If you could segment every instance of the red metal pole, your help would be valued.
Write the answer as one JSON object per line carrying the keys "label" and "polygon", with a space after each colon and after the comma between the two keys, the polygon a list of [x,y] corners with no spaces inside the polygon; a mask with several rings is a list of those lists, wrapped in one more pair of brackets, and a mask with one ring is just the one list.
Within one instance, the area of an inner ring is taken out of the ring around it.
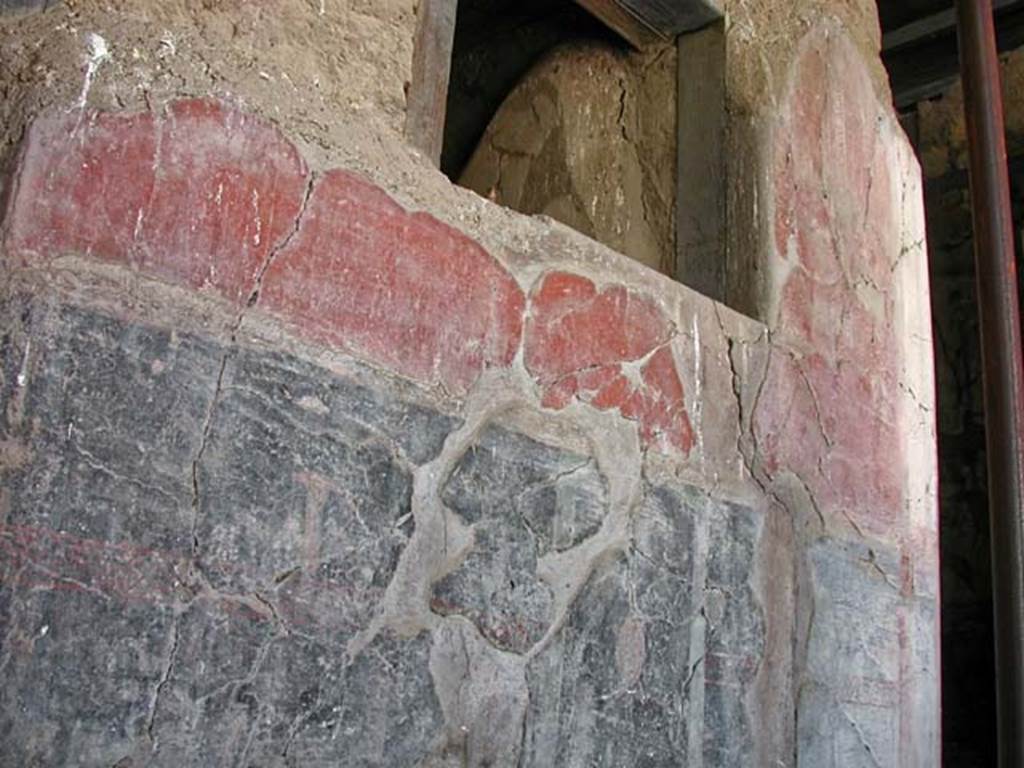
{"label": "red metal pole", "polygon": [[1024,768],[1024,552],[1024,369],[1022,365],[1020,316],[1001,89],[991,0],[957,0],[960,55],[970,156],[970,182],[981,333],[991,531],[996,659],[996,679],[1000,767]]}

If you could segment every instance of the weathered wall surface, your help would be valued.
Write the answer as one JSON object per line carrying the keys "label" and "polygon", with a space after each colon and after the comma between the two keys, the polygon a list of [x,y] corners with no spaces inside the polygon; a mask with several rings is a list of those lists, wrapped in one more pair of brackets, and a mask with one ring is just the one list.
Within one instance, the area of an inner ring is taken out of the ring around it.
{"label": "weathered wall surface", "polygon": [[557,50],[530,71],[499,109],[458,182],[500,204],[524,213],[547,215],[665,274],[673,273],[675,235],[674,224],[676,151],[676,119],[675,48],[669,45],[643,53],[622,52],[605,43],[575,43]]}
{"label": "weathered wall surface", "polygon": [[791,77],[791,69],[805,38],[822,24],[831,24],[844,33],[861,56],[857,66],[868,68],[881,101],[887,102],[888,81],[879,55],[881,34],[874,0],[794,0],[784,3],[773,0],[727,0],[723,3],[726,16],[726,106],[728,117],[726,133],[727,235],[726,303],[751,316],[767,320],[773,292],[770,263],[774,226],[764,204],[773,196],[772,124],[783,108]]}
{"label": "weathered wall surface", "polygon": [[[719,469],[740,505],[687,483],[667,458],[703,457],[686,389],[714,381],[730,396],[714,416],[734,444],[737,425],[722,324],[750,326],[735,316],[717,320],[711,306],[673,307],[647,286],[628,287],[598,270],[554,262],[524,286],[476,242],[423,213],[409,213],[372,184],[345,171],[311,172],[292,145],[267,124],[216,102],[188,100],[168,103],[165,114],[56,113],[33,124],[19,162],[6,224],[4,513],[5,649],[4,748],[19,762],[195,765],[285,761],[381,765],[619,763],[643,754],[656,766],[703,754],[711,764],[746,764],[757,754],[748,693],[764,653],[766,622],[755,569],[763,515],[734,465]],[[716,373],[686,385],[676,355],[705,356],[702,325],[717,348]],[[89,642],[82,628],[103,626],[104,644]],[[40,688],[37,681],[59,669],[66,682]],[[643,471],[646,449],[663,454]]]}
{"label": "weathered wall surface", "polygon": [[[922,192],[917,162],[890,109],[878,101],[868,67],[840,26],[826,23],[807,36],[798,54],[774,133],[773,256],[767,271],[772,282],[768,312],[778,353],[769,364],[764,396],[777,404],[754,418],[754,438],[766,453],[768,474],[784,466],[815,511],[822,530],[844,542],[837,551],[819,540],[809,544],[809,593],[797,614],[807,616],[808,646],[798,703],[800,760],[803,765],[935,764],[939,687],[933,673],[939,663],[936,633],[938,582],[934,400]],[[869,604],[860,602],[868,583],[855,588],[849,568],[857,559],[875,569],[876,588]],[[836,643],[855,616],[874,617]]]}
{"label": "weathered wall surface", "polygon": [[[549,220],[523,217],[452,186],[404,143],[384,97],[323,107],[338,119],[314,125],[297,102],[244,77],[212,88],[199,53],[179,45],[171,78],[141,98],[116,102],[140,82],[131,62],[145,26],[95,28],[102,15],[62,6],[2,25],[4,50],[26,50],[34,34],[74,20],[81,68],[43,49],[4,86],[15,98],[5,129],[13,139],[27,125],[4,186],[0,448],[0,670],[0,752],[19,764],[234,765],[924,765],[935,763],[934,499],[928,330],[916,168],[894,126],[876,121],[878,102],[856,49],[833,27],[810,35],[786,70],[787,86],[770,133],[767,208],[779,259],[771,324],[751,321]],[[843,140],[848,173],[825,177],[822,160]],[[158,17],[178,41],[194,21]],[[842,93],[841,107],[822,108],[820,93]],[[822,178],[836,187],[821,208]],[[256,71],[272,72],[255,49]]]}

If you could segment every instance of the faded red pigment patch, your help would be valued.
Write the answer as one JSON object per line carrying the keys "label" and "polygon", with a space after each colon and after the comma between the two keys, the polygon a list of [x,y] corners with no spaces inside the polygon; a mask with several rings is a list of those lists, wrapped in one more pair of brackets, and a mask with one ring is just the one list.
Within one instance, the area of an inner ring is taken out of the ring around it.
{"label": "faded red pigment patch", "polygon": [[799,60],[776,147],[775,240],[778,254],[789,262],[789,275],[781,288],[775,338],[781,350],[771,361],[753,427],[767,471],[789,470],[799,476],[825,514],[842,514],[863,531],[890,538],[900,519],[904,468],[897,420],[899,353],[894,328],[896,311],[892,293],[892,268],[899,256],[901,234],[893,215],[900,201],[893,200],[889,154],[879,126],[880,107],[867,71],[853,47],[826,37],[806,49]]}
{"label": "faded red pigment patch", "polygon": [[112,597],[124,602],[172,601],[180,572],[187,558],[187,553],[159,550],[82,538],[43,527],[0,525],[0,578],[4,584],[43,590],[61,590],[80,591]]}
{"label": "faded red pigment patch", "polygon": [[525,296],[509,273],[476,242],[427,214],[407,212],[375,185],[349,172],[331,171],[317,181],[297,233],[267,271],[261,293],[261,307],[289,321],[301,335],[341,348],[424,383],[441,385],[458,395],[465,394],[485,368],[510,366],[521,340]]}
{"label": "faded red pigment patch", "polygon": [[297,149],[270,124],[214,100],[180,100],[169,105],[164,114],[144,113],[125,115],[75,111],[41,118],[30,127],[16,174],[16,185],[8,218],[7,252],[26,263],[72,254],[132,266],[145,273],[199,290],[212,289],[235,303],[247,300],[270,254],[293,231],[304,200],[309,172]]}
{"label": "faded red pigment patch", "polygon": [[239,305],[249,299],[274,253],[294,234],[296,242],[282,253],[281,265],[268,273],[264,304],[309,337],[336,345],[413,378],[464,394],[487,366],[509,366],[519,346],[525,297],[510,275],[475,242],[427,215],[408,213],[370,183],[338,170],[322,177],[303,216],[310,173],[295,147],[270,125],[214,100],[180,100],[169,105],[164,114],[69,113],[42,118],[31,127],[17,171],[17,186],[10,203],[4,250],[26,265],[68,254],[129,266],[152,276],[199,290],[211,290]]}
{"label": "faded red pigment patch", "polygon": [[[0,524],[0,584],[24,592],[60,592],[98,596],[121,605],[173,605],[181,596],[183,574],[188,570],[189,552],[150,548],[83,537],[39,526],[17,526]],[[276,589],[275,606],[282,619],[308,633],[324,637],[336,636],[337,631],[349,632],[360,629],[336,606],[383,599],[384,586],[355,587],[342,582],[320,578],[316,564],[308,564]],[[251,596],[224,594],[209,589],[200,597],[220,603],[221,610],[249,621],[270,621],[270,616],[264,607]],[[204,567],[223,576],[243,581],[253,581],[259,576],[238,563],[215,560],[204,562]]]}
{"label": "faded red pigment patch", "polygon": [[602,410],[617,410],[625,417],[638,422],[643,441],[688,454],[693,444],[693,432],[685,406],[684,390],[669,345],[673,325],[651,299],[616,284],[600,291],[592,281],[579,275],[557,272],[546,275],[531,297],[531,310],[525,333],[525,367],[543,388],[543,406],[554,409],[564,408],[575,398]]}

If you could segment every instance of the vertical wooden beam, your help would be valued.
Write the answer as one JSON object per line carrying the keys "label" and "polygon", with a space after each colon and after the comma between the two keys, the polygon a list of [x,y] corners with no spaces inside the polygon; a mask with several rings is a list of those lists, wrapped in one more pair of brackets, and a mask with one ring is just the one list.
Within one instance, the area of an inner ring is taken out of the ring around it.
{"label": "vertical wooden beam", "polygon": [[447,96],[456,21],[457,0],[420,0],[417,12],[417,27],[410,84],[407,96],[406,138],[414,146],[423,151],[435,165],[439,165],[443,142]]}
{"label": "vertical wooden beam", "polygon": [[724,301],[726,292],[727,169],[725,155],[726,106],[725,73],[726,54],[724,24],[719,22],[698,31],[678,37],[678,146],[676,279],[716,300]]}
{"label": "vertical wooden beam", "polygon": [[654,43],[673,40],[680,33],[697,29],[722,16],[722,0],[575,0],[579,4],[623,37],[636,48],[642,48]]}
{"label": "vertical wooden beam", "polygon": [[654,43],[667,41],[669,38],[643,18],[617,0],[576,0],[577,3],[621,36],[635,48],[644,48]]}

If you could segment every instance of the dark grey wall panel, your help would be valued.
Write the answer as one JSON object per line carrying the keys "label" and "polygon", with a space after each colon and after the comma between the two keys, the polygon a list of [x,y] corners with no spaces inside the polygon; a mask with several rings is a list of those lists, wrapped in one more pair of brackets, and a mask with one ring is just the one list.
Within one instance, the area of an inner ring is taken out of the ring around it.
{"label": "dark grey wall panel", "polygon": [[[700,754],[706,766],[750,765],[755,758],[748,702],[764,645],[764,616],[751,588],[761,517],[681,485],[644,485],[626,539],[602,538],[613,515],[609,484],[596,460],[496,426],[484,428],[453,461],[437,488],[436,505],[472,533],[472,546],[448,566],[439,541],[426,550],[416,479],[437,469],[460,422],[366,371],[343,377],[293,357],[166,331],[74,308],[10,300],[3,314],[12,320],[0,341],[5,457],[2,475],[5,514],[0,528],[0,765],[121,766],[678,766]],[[563,605],[538,564],[586,551],[599,554],[575,560],[582,588]],[[384,610],[419,602],[422,608],[381,623]],[[612,540],[629,544],[585,549]]]}

